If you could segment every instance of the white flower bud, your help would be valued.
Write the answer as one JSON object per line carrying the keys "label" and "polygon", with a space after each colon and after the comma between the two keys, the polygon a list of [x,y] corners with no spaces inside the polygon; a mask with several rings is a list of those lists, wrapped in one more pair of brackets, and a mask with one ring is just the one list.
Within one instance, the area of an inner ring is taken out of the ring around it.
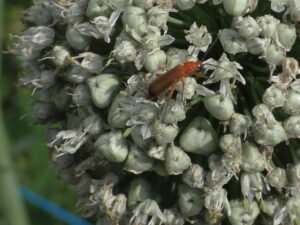
{"label": "white flower bud", "polygon": [[97,153],[95,154],[99,154],[103,156],[108,160],[112,162],[119,163],[124,162],[128,154],[128,149],[126,141],[124,137],[123,136],[121,131],[111,131],[111,132],[104,134],[100,136],[99,137],[94,144],[94,148]]}
{"label": "white flower bud", "polygon": [[264,213],[270,217],[273,217],[276,211],[278,211],[279,207],[281,207],[283,203],[277,196],[270,196],[266,198],[268,199],[262,199],[260,202],[260,208]]}
{"label": "white flower bud", "polygon": [[234,113],[234,106],[230,96],[226,96],[225,98],[222,98],[222,96],[218,94],[219,95],[207,96],[203,100],[205,108],[209,111],[210,114],[219,120],[224,121],[229,120]]}
{"label": "white flower bud", "polygon": [[271,2],[271,9],[275,12],[279,13],[285,10],[285,7],[287,3],[287,0],[270,0]]}
{"label": "white flower bud", "polygon": [[153,0],[133,0],[132,2],[134,6],[139,7],[145,9],[149,9],[153,7]]}
{"label": "white flower bud", "polygon": [[166,224],[164,225],[184,225],[185,221],[185,220],[181,214],[180,214],[176,208],[172,209],[165,209],[163,213],[164,213],[165,219],[164,223]]}
{"label": "white flower bud", "polygon": [[264,164],[264,160],[263,156],[260,152],[255,144],[248,142],[246,142],[242,144],[242,164],[241,166],[244,171],[251,172],[260,172],[264,170],[265,168]]}
{"label": "white flower bud", "polygon": [[274,85],[273,85],[267,89],[263,95],[262,99],[265,104],[272,108],[280,107],[284,105],[286,98],[286,96],[285,91],[279,88]]}
{"label": "white flower bud", "polygon": [[289,114],[290,115],[296,115],[300,114],[300,93],[297,92],[293,90],[289,90],[286,97],[286,101],[283,108],[285,112]]}
{"label": "white flower bud", "polygon": [[188,10],[194,7],[194,6],[196,2],[196,0],[173,0],[172,2],[181,10]]}
{"label": "white flower bud", "polygon": [[159,160],[165,160],[165,158],[166,146],[162,146],[152,145],[154,146],[150,146],[149,150],[147,152],[148,156],[150,156],[152,158]]}
{"label": "white flower bud", "polygon": [[123,110],[122,107],[125,103],[125,105],[130,105],[131,103],[130,99],[126,97],[117,97],[113,102],[109,110],[108,115],[108,119],[107,119],[110,126],[111,126],[114,128],[125,128],[126,126],[127,121],[131,118],[131,114],[130,111]]}
{"label": "white flower bud", "polygon": [[224,50],[228,53],[235,54],[242,52],[246,52],[247,51],[245,39],[239,35],[239,34],[236,30],[232,29],[222,29],[220,32],[219,38]]}
{"label": "white flower bud", "polygon": [[[213,170],[206,173],[206,177],[205,178],[207,187],[208,187],[211,189],[218,189],[220,188],[229,182],[233,175],[232,171],[229,171],[222,165]],[[222,163],[221,159],[219,157],[219,163]]]}
{"label": "white flower bud", "polygon": [[189,30],[184,33],[188,33],[187,34],[185,37],[188,42],[195,46],[200,48],[201,50],[201,51],[205,52],[212,41],[212,37],[211,36],[208,32],[206,26],[202,26],[198,27],[195,21],[191,26]]}
{"label": "white flower bud", "polygon": [[127,158],[124,165],[124,170],[128,171],[134,174],[139,174],[149,170],[153,167],[154,161],[154,160],[145,154],[142,149],[139,148],[135,145],[131,144],[130,146],[130,150],[128,154]]}
{"label": "white flower bud", "polygon": [[69,51],[63,46],[55,46],[53,49],[53,61],[56,66],[61,67],[67,66],[70,63],[66,60],[71,57]]}
{"label": "white flower bud", "polygon": [[112,10],[106,2],[101,0],[89,0],[88,3],[88,5],[86,11],[86,15],[91,18],[94,18],[98,16],[104,16],[109,17],[112,11]]}
{"label": "white flower bud", "polygon": [[176,175],[180,174],[185,170],[191,165],[191,160],[187,153],[186,153],[178,147],[174,146],[175,147],[170,147],[166,150],[165,161],[165,168],[169,175]]}
{"label": "white flower bud", "polygon": [[272,121],[274,122],[257,124],[253,126],[253,130],[254,138],[256,142],[262,145],[270,145],[275,146],[281,142],[287,140],[287,135],[284,129],[280,123],[276,121]]}
{"label": "white flower bud", "polygon": [[297,36],[296,32],[296,28],[295,25],[289,25],[281,23],[280,23],[277,28],[277,32],[279,44],[280,43],[286,51],[289,51],[292,47],[295,42]]}
{"label": "white flower bud", "polygon": [[290,182],[290,185],[292,190],[292,194],[295,195],[299,195],[300,191],[300,165],[298,162],[297,164],[289,165],[288,168],[288,178]]}
{"label": "white flower bud", "polygon": [[283,190],[281,189],[285,187],[286,187],[287,183],[287,175],[285,170],[281,168],[277,167],[270,170],[267,175],[267,181],[269,185],[275,188],[279,191]]}
{"label": "white flower bud", "polygon": [[179,204],[180,210],[183,216],[187,217],[194,216],[198,215],[201,211],[204,205],[204,194],[202,190],[191,188],[185,184],[181,184],[178,188],[178,192],[179,198],[178,202]]}
{"label": "white flower bud", "polygon": [[233,27],[236,28],[241,36],[248,40],[257,37],[261,31],[261,29],[256,21],[253,17],[249,16],[245,17],[236,17],[234,21],[233,22]]}
{"label": "white flower bud", "polygon": [[25,40],[28,39],[28,41],[32,42],[34,46],[40,50],[41,50],[52,45],[54,41],[55,33],[54,29],[51,28],[46,26],[39,26],[37,27],[32,27],[27,30],[23,33]]}
{"label": "white flower bud", "polygon": [[93,75],[81,67],[77,66],[73,66],[70,70],[66,71],[67,72],[63,74],[63,78],[67,81],[72,83],[77,84],[85,82],[88,78],[92,76]]}
{"label": "white flower bud", "polygon": [[182,177],[182,181],[190,186],[190,187],[195,188],[203,188],[204,184],[204,170],[200,165],[196,164],[192,164],[183,174]]}
{"label": "white flower bud", "polygon": [[280,47],[274,43],[271,43],[266,49],[263,55],[263,57],[269,64],[273,65],[277,65],[281,64],[284,59],[286,56],[286,52]]}
{"label": "white flower bud", "polygon": [[[223,210],[223,208],[226,208],[227,211],[230,210],[229,202],[227,198],[227,192],[224,188],[220,188],[222,189],[210,190],[205,193],[205,208],[208,209],[211,214],[221,214]],[[213,219],[212,217],[211,219]]]}
{"label": "white flower bud", "polygon": [[234,134],[238,135],[243,133],[244,134],[248,133],[247,132],[247,131],[251,125],[251,118],[249,116],[241,115],[243,114],[234,113],[232,117],[231,118],[230,122],[229,127],[231,133]]}
{"label": "white flower bud", "polygon": [[127,41],[122,41],[120,44],[116,45],[114,50],[113,51],[115,57],[117,61],[118,61],[123,64],[123,63],[128,62],[133,62],[136,58],[137,52],[134,46],[131,42]]}
{"label": "white flower bud", "polygon": [[125,9],[122,16],[122,20],[123,24],[134,30],[135,30],[135,32],[141,36],[144,34],[147,28],[147,22],[148,24],[146,12],[141,8],[132,6],[129,6],[125,8]]}
{"label": "white flower bud", "polygon": [[256,219],[260,212],[259,207],[256,201],[247,201],[247,206],[243,200],[231,200],[230,203],[231,211],[231,215],[228,215],[228,218],[230,222],[232,225],[236,225],[247,224],[247,225],[254,224],[255,219]]}
{"label": "white flower bud", "polygon": [[184,82],[185,82],[184,88],[181,82],[178,83],[177,82],[175,90],[182,94],[185,99],[192,99],[192,98],[196,92],[197,85],[198,85],[196,80],[192,77],[186,77]]}
{"label": "white flower bud", "polygon": [[256,199],[260,200],[262,197],[262,193],[265,192],[265,186],[262,175],[258,172],[243,172],[241,175],[241,185],[242,193],[245,199],[249,200],[253,200],[255,196],[256,198]]}
{"label": "white flower bud", "polygon": [[287,209],[289,216],[294,224],[295,224],[299,223],[300,219],[300,198],[298,194],[297,196],[291,197],[289,199],[286,204]]}
{"label": "white flower bud", "polygon": [[225,11],[229,14],[233,16],[239,16],[244,14],[245,13],[248,6],[248,0],[223,0],[223,4]]}
{"label": "white flower bud", "polygon": [[283,126],[287,133],[289,137],[294,138],[300,138],[300,115],[295,115],[290,117],[284,121]]}
{"label": "white flower bud", "polygon": [[272,122],[276,121],[275,117],[274,116],[267,105],[265,104],[258,104],[260,105],[256,105],[252,110],[252,113],[256,119],[255,123],[265,123],[266,121],[268,122]]}
{"label": "white flower bud", "polygon": [[165,177],[169,176],[169,175],[166,170],[165,168],[165,164],[162,162],[156,162],[153,169],[157,175],[158,174],[160,176]]}
{"label": "white flower bud", "polygon": [[128,196],[128,207],[131,209],[135,208],[139,203],[145,201],[146,199],[150,199],[153,198],[153,194],[151,192],[151,185],[147,180],[140,177],[133,180],[130,185]]}
{"label": "white flower bud", "polygon": [[147,55],[145,59],[145,67],[147,71],[152,72],[158,71],[160,69],[165,67],[166,63],[167,57],[166,53],[162,50],[157,50]]}
{"label": "white flower bud", "polygon": [[300,2],[296,0],[290,0],[288,3],[288,10],[291,17],[291,18],[295,23],[300,21]]}
{"label": "white flower bud", "polygon": [[280,21],[271,15],[265,15],[261,17],[259,17],[257,18],[257,22],[261,29],[262,29],[261,34],[262,35],[266,38],[270,38],[274,39],[277,31],[277,27],[280,22]]}
{"label": "white flower bud", "polygon": [[179,121],[181,121],[185,119],[185,109],[182,103],[180,103],[177,101],[171,98],[163,108],[162,106],[161,113],[163,116],[162,121],[165,123],[173,124]]}
{"label": "white flower bud", "polygon": [[225,153],[231,156],[231,157],[235,157],[240,155],[242,149],[241,140],[239,136],[236,136],[232,134],[227,134],[222,136],[221,135],[219,142],[219,146],[222,150]]}
{"label": "white flower bud", "polygon": [[270,41],[267,39],[257,38],[253,38],[255,39],[251,39],[246,42],[247,49],[251,54],[258,55],[264,52],[268,45],[269,45]]}
{"label": "white flower bud", "polygon": [[203,117],[199,116],[190,122],[190,123],[181,135],[179,139],[179,142],[182,149],[188,152],[191,152],[197,154],[203,155],[207,155],[215,151],[217,147],[218,140],[217,139],[217,135],[213,127],[208,120]]}
{"label": "white flower bud", "polygon": [[87,80],[87,83],[90,89],[93,102],[98,108],[106,108],[110,104],[112,99],[119,89],[120,87],[120,82],[118,76],[113,74],[100,74]]}
{"label": "white flower bud", "polygon": [[91,38],[87,36],[80,33],[75,27],[69,26],[68,27],[66,33],[66,39],[68,43],[69,43],[71,47],[77,50],[82,50],[86,49],[89,46]]}
{"label": "white flower bud", "polygon": [[174,125],[167,125],[162,123],[158,123],[154,125],[157,133],[155,137],[156,143],[159,145],[163,145],[161,146],[168,144],[168,143],[172,143],[176,137],[178,133],[178,127]]}
{"label": "white flower bud", "polygon": [[99,135],[104,129],[103,120],[102,122],[101,116],[100,118],[98,114],[92,114],[90,115],[84,119],[80,125],[81,129],[89,131],[88,132],[88,133],[94,136]]}
{"label": "white flower bud", "polygon": [[185,62],[188,55],[188,51],[184,49],[181,49],[170,47],[167,52],[168,61],[167,64],[167,69],[170,70],[172,69],[179,64],[181,64]]}
{"label": "white flower bud", "polygon": [[149,25],[158,27],[159,28],[161,27],[162,29],[167,30],[167,21],[169,16],[169,12],[167,10],[160,8],[155,7],[151,9],[148,12],[149,21]]}

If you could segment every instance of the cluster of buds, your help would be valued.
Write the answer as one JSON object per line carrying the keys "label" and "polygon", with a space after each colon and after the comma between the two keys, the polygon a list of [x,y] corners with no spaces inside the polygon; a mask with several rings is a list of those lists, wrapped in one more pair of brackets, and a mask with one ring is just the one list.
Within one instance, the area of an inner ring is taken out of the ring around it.
{"label": "cluster of buds", "polygon": [[[300,19],[300,6],[298,0],[272,0],[268,1],[246,0],[36,0],[34,5],[25,11],[23,21],[32,26],[19,35],[14,35],[14,44],[12,51],[20,60],[27,73],[19,79],[20,85],[33,90],[34,99],[32,114],[34,122],[48,126],[49,147],[58,176],[68,184],[73,185],[79,194],[79,201],[83,215],[96,224],[121,225],[182,225],[186,224],[207,225],[230,224],[234,225],[271,224],[300,224],[300,168],[295,150],[300,133],[300,83],[297,77],[300,71],[297,59],[285,56],[297,43],[297,23]],[[174,94],[168,98],[166,92],[149,101],[148,89],[154,80],[188,61],[197,61],[199,55],[210,50],[214,53],[213,34],[217,36],[224,50],[218,60],[211,58],[204,61],[205,79],[190,77],[182,78],[173,88]],[[282,14],[282,20],[272,15],[258,15],[258,4]],[[250,56],[256,60],[266,62],[270,68],[259,68],[247,60]],[[207,10],[219,14],[221,27],[216,23]],[[256,70],[263,71],[263,86],[256,76]],[[226,20],[231,22],[230,30],[224,26]],[[287,154],[289,148],[291,157],[278,158]]]}

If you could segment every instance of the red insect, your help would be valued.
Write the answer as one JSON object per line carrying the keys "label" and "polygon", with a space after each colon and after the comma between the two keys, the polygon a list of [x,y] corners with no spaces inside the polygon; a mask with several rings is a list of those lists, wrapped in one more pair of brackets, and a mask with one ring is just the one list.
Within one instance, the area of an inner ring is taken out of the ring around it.
{"label": "red insect", "polygon": [[148,94],[146,98],[150,100],[156,97],[168,89],[170,90],[168,97],[167,96],[168,99],[172,97],[175,87],[176,84],[181,81],[184,89],[185,84],[184,79],[184,78],[189,76],[190,75],[194,75],[198,77],[204,78],[207,77],[197,72],[194,72],[199,68],[200,68],[204,65],[202,61],[197,61],[195,62],[186,62],[182,64],[180,64],[174,67],[174,68],[163,74],[158,76],[158,78],[153,81],[150,85],[148,90]]}

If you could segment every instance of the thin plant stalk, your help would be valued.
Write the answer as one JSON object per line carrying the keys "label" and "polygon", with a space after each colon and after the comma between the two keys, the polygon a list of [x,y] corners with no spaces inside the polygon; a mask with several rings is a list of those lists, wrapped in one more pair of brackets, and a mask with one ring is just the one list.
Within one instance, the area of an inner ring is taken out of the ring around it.
{"label": "thin plant stalk", "polygon": [[[1,207],[4,212],[4,220],[10,225],[29,225],[28,219],[26,214],[22,200],[19,192],[17,179],[11,159],[9,141],[6,133],[3,119],[2,102],[2,93],[0,92],[0,148],[0,191]],[[0,1],[0,81],[2,78],[2,58],[4,30],[3,28],[4,6],[4,1]]]}

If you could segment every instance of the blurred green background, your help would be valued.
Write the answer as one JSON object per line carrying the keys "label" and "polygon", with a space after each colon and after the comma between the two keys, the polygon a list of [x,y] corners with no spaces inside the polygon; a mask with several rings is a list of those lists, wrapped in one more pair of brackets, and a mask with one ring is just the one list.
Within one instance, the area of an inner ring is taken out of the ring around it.
{"label": "blurred green background", "polygon": [[[27,187],[51,201],[75,214],[78,214],[78,209],[76,205],[77,200],[77,196],[72,187],[67,186],[57,179],[53,167],[50,162],[48,152],[46,145],[45,130],[43,127],[33,124],[30,113],[31,109],[31,93],[27,90],[17,87],[17,79],[22,73],[19,62],[13,55],[3,53],[2,58],[3,70],[0,85],[0,98],[2,95],[2,107],[4,124],[10,145],[10,151],[14,168],[20,185]],[[3,20],[3,32],[1,35],[3,47],[2,48],[5,52],[9,47],[10,43],[9,34],[16,34],[25,29],[21,21],[22,11],[27,8],[33,3],[29,0],[0,0],[4,6],[4,13],[0,14]],[[25,203],[25,209],[29,219],[29,224],[36,225],[63,225],[65,223],[55,218],[29,203]],[[3,201],[0,200],[0,225],[7,225],[8,223],[5,218],[3,208],[4,208]],[[5,142],[0,139],[0,142]]]}

